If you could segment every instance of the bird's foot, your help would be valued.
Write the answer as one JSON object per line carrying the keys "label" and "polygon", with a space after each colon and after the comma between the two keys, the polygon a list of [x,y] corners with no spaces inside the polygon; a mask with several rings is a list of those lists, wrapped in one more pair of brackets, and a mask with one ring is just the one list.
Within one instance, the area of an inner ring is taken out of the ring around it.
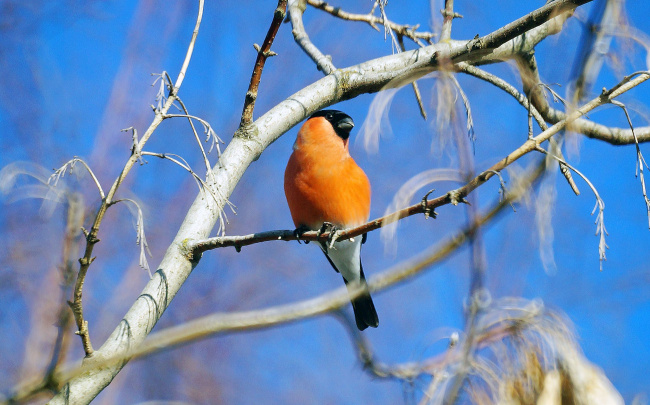
{"label": "bird's foot", "polygon": [[328,240],[327,245],[330,249],[332,248],[338,237],[338,228],[332,223],[328,222],[324,222],[321,227],[319,231],[319,234],[323,234],[327,232],[329,232]]}
{"label": "bird's foot", "polygon": [[428,207],[428,196],[436,190],[434,189],[429,190],[424,196],[421,201],[421,206],[426,219],[430,218],[431,217],[436,220],[437,214],[432,208]]}
{"label": "bird's foot", "polygon": [[323,222],[323,223],[318,232],[320,233],[318,234],[323,234],[329,232],[336,229],[335,225],[333,223],[329,222]]}
{"label": "bird's foot", "polygon": [[[310,231],[311,229],[304,225],[299,226],[301,227],[296,228],[293,232],[294,236],[297,238],[301,238],[304,233]],[[307,240],[304,241],[305,244],[309,244],[309,241]],[[301,239],[297,239],[299,244],[300,242],[301,244]]]}

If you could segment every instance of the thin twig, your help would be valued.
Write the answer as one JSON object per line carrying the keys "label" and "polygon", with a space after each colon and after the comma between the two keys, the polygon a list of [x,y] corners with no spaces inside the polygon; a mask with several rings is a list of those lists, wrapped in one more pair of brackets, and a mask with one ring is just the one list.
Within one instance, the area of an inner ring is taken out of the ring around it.
{"label": "thin twig", "polygon": [[263,69],[267,58],[276,55],[270,49],[280,26],[286,15],[287,4],[287,0],[278,0],[278,3],[271,24],[261,47],[256,45],[257,56],[250,82],[248,90],[246,94],[244,106],[240,123],[240,128],[248,126],[253,121],[253,112]]}
{"label": "thin twig", "polygon": [[[485,281],[486,267],[484,259],[484,251],[481,227],[476,227],[473,232],[468,234],[468,240],[470,247],[470,282],[468,295],[470,304],[466,312],[465,338],[462,345],[458,371],[451,381],[451,385],[444,403],[453,404],[457,395],[469,372],[471,360],[474,356],[475,346],[475,339],[478,332],[477,321],[485,309],[487,305],[482,298],[488,294],[485,288]],[[456,87],[461,96],[466,112],[466,122],[469,138],[461,134],[460,130],[453,130],[458,159],[459,170],[468,179],[475,175],[474,157],[472,153],[475,139],[473,128],[473,123],[470,103],[462,88],[453,73],[447,73]],[[477,193],[472,193],[465,208],[469,224],[477,223],[478,211],[478,198]],[[443,27],[442,37],[450,34],[453,15],[453,0],[447,0],[445,19],[449,18],[447,27]],[[456,116],[456,110],[452,110],[452,115]],[[444,29],[449,30],[445,35]]]}
{"label": "thin twig", "polygon": [[599,246],[598,244],[600,269],[603,270],[603,263],[606,259],[606,249],[608,249],[605,239],[607,233],[604,222],[604,214],[605,204],[595,187],[587,177],[575,168],[562,159],[540,147],[537,150],[549,156],[563,164],[581,177],[587,184],[594,194],[596,200],[596,204],[592,212],[592,216],[597,208],[599,211],[595,223],[597,227],[596,233],[599,237]]}
{"label": "thin twig", "polygon": [[75,157],[56,170],[50,177],[47,182],[47,184],[50,184],[54,187],[56,187],[59,180],[61,178],[65,175],[66,171],[72,172],[76,163],[81,163],[85,167],[87,171],[90,175],[94,182],[99,192],[101,198],[104,199],[105,195],[100,183],[94,173],[86,163],[82,159],[75,156]]}
{"label": "thin twig", "polygon": [[612,38],[605,28],[613,22],[617,25],[622,6],[622,2],[616,1],[606,1],[604,7],[602,4],[598,7],[593,7],[588,20],[584,24],[579,48],[576,53],[576,58],[573,64],[570,82],[573,84],[571,105],[575,105],[582,101],[589,92],[594,80],[598,75],[606,55],[609,55],[609,49]]}
{"label": "thin twig", "polygon": [[[384,42],[387,38],[387,34],[389,34],[391,38],[391,43],[393,48],[393,52],[399,49],[399,45],[397,41],[396,36],[390,25],[384,23]],[[383,21],[389,21],[385,10],[388,0],[374,0],[379,7],[381,16]]]}
{"label": "thin twig", "polygon": [[[423,105],[420,92],[419,87],[415,79],[411,84],[418,104],[421,116],[426,120],[427,119],[427,115]],[[405,51],[405,47],[403,39],[403,35],[398,35],[398,41],[400,49],[400,53]]]}
{"label": "thin twig", "polygon": [[470,372],[472,360],[475,351],[477,347],[477,339],[479,332],[477,322],[489,303],[489,299],[484,301],[481,292],[472,288],[471,292],[468,318],[466,322],[466,337],[463,341],[460,350],[460,358],[457,371],[450,384],[449,390],[445,394],[444,404],[454,404],[467,376]]}
{"label": "thin twig", "polygon": [[44,387],[55,390],[58,389],[58,383],[55,378],[55,374],[59,368],[66,360],[69,343],[70,322],[72,319],[72,314],[69,309],[66,300],[70,293],[74,282],[74,259],[78,255],[77,248],[77,244],[80,238],[84,219],[84,209],[83,198],[80,193],[70,193],[66,193],[67,201],[66,229],[63,240],[62,262],[60,266],[62,280],[61,285],[62,303],[59,309],[57,319],[57,324],[58,332],[55,340],[51,358],[45,373],[44,382]]}
{"label": "thin twig", "polygon": [[[188,111],[188,110],[181,99],[177,98],[180,105],[187,118],[198,145],[201,151],[202,156],[206,167],[206,171],[208,178],[212,171],[212,166],[208,158],[202,143],[196,130],[193,120]],[[218,158],[221,154],[219,146],[219,141],[221,141],[216,135],[213,130],[212,132],[216,138],[210,136],[211,126],[206,126],[207,120],[204,124],[204,120],[200,120],[200,121],[204,128],[204,132],[207,134],[208,138],[206,140],[212,139],[210,151],[216,142],[218,154]]]}
{"label": "thin twig", "polygon": [[626,107],[623,103],[615,100],[611,100],[610,102],[615,105],[623,109],[631,131],[633,136],[635,140],[636,156],[636,165],[635,176],[639,177],[640,182],[642,187],[642,195],[644,199],[646,206],[648,221],[648,225],[650,230],[650,200],[647,193],[646,189],[644,173],[644,167],[650,171],[650,168],[647,163],[641,151],[638,140],[636,136],[632,122]]}
{"label": "thin twig", "polygon": [[399,25],[387,19],[375,16],[374,13],[377,3],[373,3],[373,8],[369,14],[356,14],[347,12],[338,7],[334,7],[322,0],[306,0],[309,5],[322,10],[338,18],[350,21],[355,21],[364,22],[371,26],[375,30],[379,31],[378,24],[387,27],[396,33],[399,40],[399,36],[406,36],[421,47],[425,45],[419,40],[424,40],[431,44],[431,39],[437,35],[430,32],[418,32],[419,25],[412,26],[408,25]]}
{"label": "thin twig", "polygon": [[149,273],[149,277],[152,278],[152,274],[146,256],[147,253],[151,258],[152,255],[147,242],[144,229],[144,216],[139,203],[133,199],[126,198],[117,200],[112,203],[115,204],[122,202],[130,202],[136,210],[135,212],[136,222],[136,244],[140,246],[140,250],[139,265]]}
{"label": "thin twig", "polygon": [[186,54],[185,58],[171,94],[174,98],[176,96],[181,86],[186,74],[193,52],[196,41],[201,23],[203,14],[204,4],[204,0],[199,0],[198,11],[197,19],[195,25],[189,45]]}
{"label": "thin twig", "polygon": [[328,75],[336,70],[336,68],[333,64],[330,57],[325,55],[312,43],[307,34],[302,19],[302,15],[305,10],[305,5],[304,0],[288,0],[288,7],[289,15],[292,26],[292,33],[296,42],[311,59],[316,63],[318,70],[322,71],[325,75]]}
{"label": "thin twig", "polygon": [[474,146],[476,139],[474,128],[471,106],[469,99],[458,81],[454,75],[450,75],[451,79],[458,91],[461,97],[466,114],[466,125],[467,133],[469,138],[472,142],[472,146]]}

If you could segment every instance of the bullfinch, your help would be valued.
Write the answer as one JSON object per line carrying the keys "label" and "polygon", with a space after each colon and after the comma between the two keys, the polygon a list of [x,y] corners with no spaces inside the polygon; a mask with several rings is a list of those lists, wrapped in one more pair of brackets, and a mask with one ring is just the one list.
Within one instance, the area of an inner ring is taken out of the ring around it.
{"label": "bullfinch", "polygon": [[[335,110],[323,110],[315,113],[306,121],[299,131],[284,175],[284,189],[291,215],[297,231],[316,230],[322,229],[325,223],[339,229],[344,229],[358,226],[368,221],[370,210],[371,188],[367,176],[351,157],[348,148],[350,133],[354,125],[352,118],[343,112]],[[366,283],[360,257],[361,245],[367,235],[337,242],[330,248],[326,242],[320,242],[320,247],[335,271],[340,273],[349,289],[359,286],[363,289],[363,293],[351,301],[354,312],[356,323],[359,330],[378,326],[378,317]]]}

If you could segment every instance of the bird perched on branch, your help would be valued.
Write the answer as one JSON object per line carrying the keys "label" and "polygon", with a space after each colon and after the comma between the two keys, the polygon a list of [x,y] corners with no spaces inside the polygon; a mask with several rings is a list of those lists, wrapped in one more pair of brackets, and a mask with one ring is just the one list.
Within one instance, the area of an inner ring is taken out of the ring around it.
{"label": "bird perched on branch", "polygon": [[[334,227],[331,231],[359,226],[369,219],[371,191],[367,176],[351,157],[348,149],[349,137],[354,124],[353,120],[343,112],[335,110],[323,110],[315,113],[307,120],[299,131],[285,172],[284,183],[285,194],[297,232],[322,229],[326,226]],[[360,259],[361,246],[366,235],[343,241],[335,242],[331,248],[327,242],[321,242],[320,246],[333,268],[341,274],[349,290],[360,286],[363,291],[361,295],[351,300],[357,326],[359,330],[378,326],[378,317],[368,289]]]}

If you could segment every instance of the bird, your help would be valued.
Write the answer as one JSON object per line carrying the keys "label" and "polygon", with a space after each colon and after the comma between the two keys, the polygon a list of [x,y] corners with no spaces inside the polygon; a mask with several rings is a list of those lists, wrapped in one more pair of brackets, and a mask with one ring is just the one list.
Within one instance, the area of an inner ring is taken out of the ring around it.
{"label": "bird", "polygon": [[[350,116],[338,110],[321,110],[310,116],[305,122],[299,131],[285,171],[284,180],[285,194],[297,234],[309,230],[322,230],[329,226],[331,234],[334,230],[356,227],[367,222],[370,214],[371,189],[369,180],[364,171],[358,166],[349,153],[349,139],[354,122]],[[366,237],[365,233],[363,236],[335,242],[331,248],[327,242],[319,242],[319,246],[335,271],[341,274],[348,289],[362,287],[362,294],[351,300],[357,327],[362,332],[369,326],[377,328],[379,320],[368,288],[360,258],[361,246]]]}

